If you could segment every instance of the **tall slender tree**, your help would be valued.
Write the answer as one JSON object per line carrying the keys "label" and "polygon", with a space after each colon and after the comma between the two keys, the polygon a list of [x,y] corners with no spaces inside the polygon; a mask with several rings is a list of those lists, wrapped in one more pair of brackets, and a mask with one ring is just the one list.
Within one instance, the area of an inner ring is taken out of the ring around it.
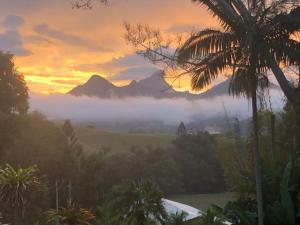
{"label": "tall slender tree", "polygon": [[7,164],[3,169],[0,169],[0,204],[1,208],[5,209],[12,220],[14,225],[22,224],[22,220],[24,219],[24,215],[26,206],[29,202],[31,195],[36,191],[40,184],[40,179],[36,175],[36,167],[20,168],[16,169],[11,166]]}
{"label": "tall slender tree", "polygon": [[[233,71],[231,90],[234,94],[245,93],[252,98],[254,147],[253,152],[255,169],[256,187],[258,214],[258,224],[263,225],[263,219],[262,178],[261,179],[258,135],[257,102],[256,91],[259,85],[260,75],[267,72],[268,69],[275,66],[279,69],[278,63],[283,61],[290,65],[297,62],[297,58],[294,54],[298,52],[299,43],[290,39],[286,36],[287,32],[283,25],[278,31],[275,26],[277,20],[279,20],[276,14],[284,10],[281,15],[285,18],[289,5],[295,6],[295,2],[287,1],[254,1],[248,1],[246,5],[242,0],[225,1],[227,0],[193,0],[203,4],[217,17],[223,26],[223,30],[206,29],[190,37],[178,51],[179,60],[184,64],[188,61],[192,60],[193,64],[191,70],[193,75],[192,80],[192,85],[194,89],[201,89],[209,84],[221,73],[229,69]],[[262,85],[268,83],[263,81]],[[280,83],[277,75],[276,77]]]}

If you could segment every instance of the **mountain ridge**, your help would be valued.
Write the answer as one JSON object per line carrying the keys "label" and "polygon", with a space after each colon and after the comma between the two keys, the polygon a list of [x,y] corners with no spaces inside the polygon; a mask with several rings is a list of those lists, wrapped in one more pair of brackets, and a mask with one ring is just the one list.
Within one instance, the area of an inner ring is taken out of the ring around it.
{"label": "mountain ridge", "polygon": [[[187,91],[185,92],[176,91],[165,81],[164,76],[162,71],[159,71],[146,78],[139,81],[133,80],[127,85],[119,87],[113,84],[104,78],[98,75],[92,75],[87,82],[74,88],[67,93],[68,94],[76,96],[85,96],[103,98],[113,98],[140,97],[167,98],[183,98],[191,100],[196,99],[207,98],[211,98],[223,95],[229,95],[230,78],[214,86],[210,89],[205,92],[197,94],[194,94]],[[278,86],[271,83],[271,88],[277,89]]]}

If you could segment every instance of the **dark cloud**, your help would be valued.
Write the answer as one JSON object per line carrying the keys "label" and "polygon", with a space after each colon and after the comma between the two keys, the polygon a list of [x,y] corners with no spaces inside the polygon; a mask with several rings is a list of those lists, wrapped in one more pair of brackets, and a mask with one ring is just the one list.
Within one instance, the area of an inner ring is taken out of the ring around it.
{"label": "dark cloud", "polygon": [[158,69],[158,68],[148,66],[150,67],[136,67],[125,70],[119,73],[118,73],[111,78],[111,80],[140,80],[148,77],[152,74],[156,72]]}
{"label": "dark cloud", "polygon": [[12,29],[14,30],[22,26],[24,23],[25,22],[23,18],[19,16],[15,15],[10,15],[6,17],[5,17],[3,21],[1,23],[2,26],[8,29]]}
{"label": "dark cloud", "polygon": [[102,64],[102,67],[107,68],[111,68],[109,67],[115,68],[119,68],[119,69],[131,67],[142,66],[147,66],[151,65],[151,63],[141,56],[136,54],[128,54],[122,57],[116,58],[115,58],[108,62]]}
{"label": "dark cloud", "polygon": [[80,47],[95,51],[111,51],[110,49],[100,46],[97,44],[89,40],[84,39],[78,36],[66,33],[52,28],[47,24],[40,24],[36,26],[35,25],[34,29],[38,34],[57,40],[61,41],[74,47]]}
{"label": "dark cloud", "polygon": [[128,54],[121,57],[115,58],[107,62],[102,63],[82,64],[72,66],[72,70],[73,69],[80,71],[88,71],[86,72],[93,71],[104,71],[107,73],[115,73],[115,71],[124,71],[126,70],[141,67],[139,68],[146,67],[144,68],[155,67],[151,63],[144,58],[136,54]]}
{"label": "dark cloud", "polygon": [[19,29],[25,22],[23,18],[19,16],[15,15],[10,15],[6,17],[0,23],[5,29],[3,33],[0,33],[0,50],[4,52],[9,52],[16,55],[21,56],[27,56],[32,54],[30,50],[24,48],[23,43],[23,37],[19,31]]}
{"label": "dark cloud", "polygon": [[8,30],[3,33],[0,33],[0,50],[5,52],[9,52],[16,55],[21,56],[26,56],[31,55],[31,51],[23,47],[23,40],[21,34],[16,30]]}

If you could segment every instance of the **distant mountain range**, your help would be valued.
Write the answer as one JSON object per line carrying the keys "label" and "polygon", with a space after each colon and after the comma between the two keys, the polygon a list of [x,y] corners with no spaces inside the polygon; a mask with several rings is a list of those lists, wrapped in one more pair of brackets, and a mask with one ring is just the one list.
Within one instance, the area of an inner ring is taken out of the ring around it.
{"label": "distant mountain range", "polygon": [[[104,98],[111,98],[115,97],[119,98],[132,97],[142,97],[165,98],[184,98],[189,99],[210,98],[222,95],[228,95],[228,91],[229,87],[230,79],[228,79],[221,83],[213,87],[207,91],[203,93],[198,94],[194,94],[187,92],[182,92],[174,90],[165,80],[162,72],[158,72],[153,74],[149,77],[139,81],[134,80],[129,84],[125,86],[119,87],[114,85],[108,81],[104,78],[98,75],[91,76],[89,80],[85,83],[76,87],[67,93],[76,96],[86,96]],[[276,89],[278,88],[276,85],[272,84],[271,87]]]}

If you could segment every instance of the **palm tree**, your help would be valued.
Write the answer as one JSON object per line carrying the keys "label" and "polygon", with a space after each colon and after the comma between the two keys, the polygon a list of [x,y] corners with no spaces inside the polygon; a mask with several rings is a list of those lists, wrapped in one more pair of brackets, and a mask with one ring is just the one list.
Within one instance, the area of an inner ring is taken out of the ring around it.
{"label": "palm tree", "polygon": [[232,68],[235,74],[261,74],[271,69],[286,96],[293,105],[296,112],[299,115],[296,124],[297,146],[300,155],[300,81],[297,88],[293,88],[289,83],[279,66],[280,62],[290,66],[295,65],[299,67],[300,57],[300,42],[292,38],[292,34],[300,31],[300,9],[298,0],[291,1],[289,0],[269,1],[261,0],[235,0],[231,1],[225,0],[192,0],[195,2],[199,2],[207,7],[219,20],[224,29],[222,30],[209,29],[203,30],[192,36],[178,52],[180,60],[186,64],[188,60],[190,69],[194,73],[193,80],[193,88],[200,89],[205,86],[220,73]]}
{"label": "palm tree", "polygon": [[[284,93],[287,98],[291,103],[296,113],[295,134],[296,152],[298,157],[300,157],[300,78],[296,88],[290,84],[285,74],[279,66],[282,63],[289,66],[294,65],[299,67],[298,77],[300,74],[300,51],[299,36],[297,40],[293,39],[292,34],[299,33],[300,27],[300,0],[195,0],[191,1],[198,2],[206,6],[213,15],[217,17],[224,28],[225,32],[211,29],[204,30],[193,36],[188,40],[187,44],[197,46],[197,48],[191,48],[189,54],[193,55],[193,60],[180,61],[187,65],[183,66],[188,71],[197,74],[206,72],[205,76],[198,79],[198,76],[194,76],[193,86],[197,89],[201,89],[201,82],[203,87],[209,84],[209,80],[215,78],[219,72],[231,67],[241,70],[261,73],[271,69]],[[138,35],[134,34],[136,37],[129,41],[136,47],[140,44],[150,55],[145,54],[145,56],[151,59],[154,55],[160,55],[162,60],[166,60],[177,61],[177,57],[171,58],[156,49],[161,47],[164,49],[163,45],[149,42],[145,47],[145,39],[150,38],[142,35],[140,41]],[[74,0],[74,7],[81,8],[91,8],[96,1],[107,3],[109,0]],[[226,54],[222,56],[221,49],[226,50]],[[153,37],[161,37],[155,31]],[[210,57],[205,57],[210,53],[215,53]],[[149,43],[152,43],[153,46],[149,47]],[[236,34],[240,38],[234,38]],[[158,60],[154,57],[154,62]],[[207,64],[211,65],[209,67],[205,66]],[[203,48],[206,44],[207,48]]]}
{"label": "palm tree", "polygon": [[32,193],[36,190],[40,183],[39,178],[36,177],[36,172],[37,170],[35,166],[24,168],[15,169],[8,164],[2,169],[0,169],[0,204],[11,214],[11,218],[14,222],[14,224],[18,225],[22,220],[24,218],[25,208],[28,203]]}
{"label": "palm tree", "polygon": [[162,203],[162,195],[154,183],[150,181],[142,181],[138,182],[127,182],[117,187],[113,190],[110,202],[108,203],[108,207],[111,214],[117,224],[121,223],[142,225],[157,224],[157,222],[163,223],[166,218],[166,213]]}
{"label": "palm tree", "polygon": [[258,140],[257,105],[256,91],[259,86],[265,86],[267,80],[265,76],[261,76],[271,68],[279,83],[283,83],[284,75],[278,76],[279,71],[274,71],[273,67],[279,70],[278,62],[284,62],[289,65],[299,62],[299,43],[290,39],[290,34],[300,25],[292,26],[296,23],[291,23],[289,31],[286,25],[281,22],[281,27],[278,31],[278,21],[285,21],[281,18],[287,18],[288,10],[284,11],[288,5],[293,4],[292,7],[296,6],[296,1],[282,0],[278,1],[250,0],[246,1],[240,0],[192,0],[195,2],[199,2],[207,7],[219,20],[224,30],[205,29],[190,37],[178,51],[178,56],[179,62],[187,67],[192,73],[192,87],[197,90],[209,85],[218,75],[230,69],[233,72],[230,92],[234,94],[244,94],[252,99],[254,146],[253,151],[255,170],[258,213],[258,221],[260,225],[263,225],[263,215],[262,186],[259,157]]}
{"label": "palm tree", "polygon": [[58,210],[53,209],[46,211],[46,215],[48,219],[47,223],[50,223],[60,221],[64,225],[91,225],[91,223],[90,222],[94,220],[95,216],[92,212],[87,209],[81,208],[76,207],[73,203],[72,205],[66,208],[62,207],[57,211]]}

